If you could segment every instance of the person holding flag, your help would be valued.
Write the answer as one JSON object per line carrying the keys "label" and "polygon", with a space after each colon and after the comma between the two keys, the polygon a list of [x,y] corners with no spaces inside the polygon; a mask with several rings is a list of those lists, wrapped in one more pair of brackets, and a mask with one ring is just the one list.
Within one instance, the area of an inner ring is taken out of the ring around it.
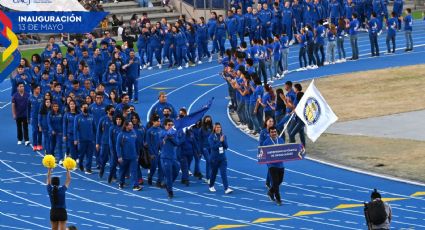
{"label": "person holding flag", "polygon": [[[271,187],[268,192],[268,195],[271,201],[276,201],[277,205],[282,205],[282,203],[279,188],[283,181],[284,175],[284,166],[282,161],[278,162],[272,163],[267,163],[268,169],[269,174],[271,179]],[[269,137],[263,142],[263,146],[278,145],[283,144],[286,142],[280,137],[278,137],[277,129],[273,126],[273,127],[269,128]]]}

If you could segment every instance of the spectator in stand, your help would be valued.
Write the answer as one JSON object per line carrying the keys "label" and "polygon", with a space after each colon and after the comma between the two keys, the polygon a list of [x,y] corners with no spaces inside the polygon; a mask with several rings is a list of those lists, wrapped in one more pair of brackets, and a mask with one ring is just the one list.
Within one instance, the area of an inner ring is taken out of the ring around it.
{"label": "spectator in stand", "polygon": [[119,27],[121,23],[123,23],[122,17],[121,16],[121,20],[117,18],[117,17],[114,13],[112,16],[112,30],[114,33],[115,34],[119,34],[117,33],[118,27]]}

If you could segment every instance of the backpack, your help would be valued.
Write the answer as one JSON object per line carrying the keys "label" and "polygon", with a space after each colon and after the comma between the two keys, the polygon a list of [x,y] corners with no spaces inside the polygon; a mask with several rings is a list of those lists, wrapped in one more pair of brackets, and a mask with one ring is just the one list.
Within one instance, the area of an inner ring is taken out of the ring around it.
{"label": "backpack", "polygon": [[138,161],[140,166],[145,169],[150,169],[151,165],[151,158],[149,152],[149,150],[145,147],[141,147],[141,148]]}
{"label": "backpack", "polygon": [[374,225],[378,225],[382,224],[386,221],[388,216],[386,211],[384,202],[381,200],[374,200],[376,201],[372,201],[367,204],[368,213],[370,222]]}

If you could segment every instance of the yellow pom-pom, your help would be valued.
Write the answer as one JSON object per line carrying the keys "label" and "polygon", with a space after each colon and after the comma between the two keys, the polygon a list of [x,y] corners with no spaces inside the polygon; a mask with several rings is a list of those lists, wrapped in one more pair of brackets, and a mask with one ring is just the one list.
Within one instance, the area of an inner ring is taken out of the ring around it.
{"label": "yellow pom-pom", "polygon": [[64,161],[63,160],[63,165],[65,169],[69,170],[73,170],[76,166],[76,161],[73,159],[69,157],[66,157]]}
{"label": "yellow pom-pom", "polygon": [[55,157],[52,155],[45,155],[42,161],[42,164],[47,168],[55,168],[56,166]]}

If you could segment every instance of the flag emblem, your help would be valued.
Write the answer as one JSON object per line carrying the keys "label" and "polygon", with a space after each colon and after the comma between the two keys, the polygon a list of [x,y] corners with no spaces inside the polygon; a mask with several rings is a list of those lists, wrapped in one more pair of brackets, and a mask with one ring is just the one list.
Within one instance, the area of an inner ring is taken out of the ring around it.
{"label": "flag emblem", "polygon": [[319,119],[321,114],[321,110],[320,105],[316,99],[312,97],[311,97],[309,98],[308,98],[305,104],[304,111],[304,117],[307,122],[308,125],[312,125],[316,123]]}

